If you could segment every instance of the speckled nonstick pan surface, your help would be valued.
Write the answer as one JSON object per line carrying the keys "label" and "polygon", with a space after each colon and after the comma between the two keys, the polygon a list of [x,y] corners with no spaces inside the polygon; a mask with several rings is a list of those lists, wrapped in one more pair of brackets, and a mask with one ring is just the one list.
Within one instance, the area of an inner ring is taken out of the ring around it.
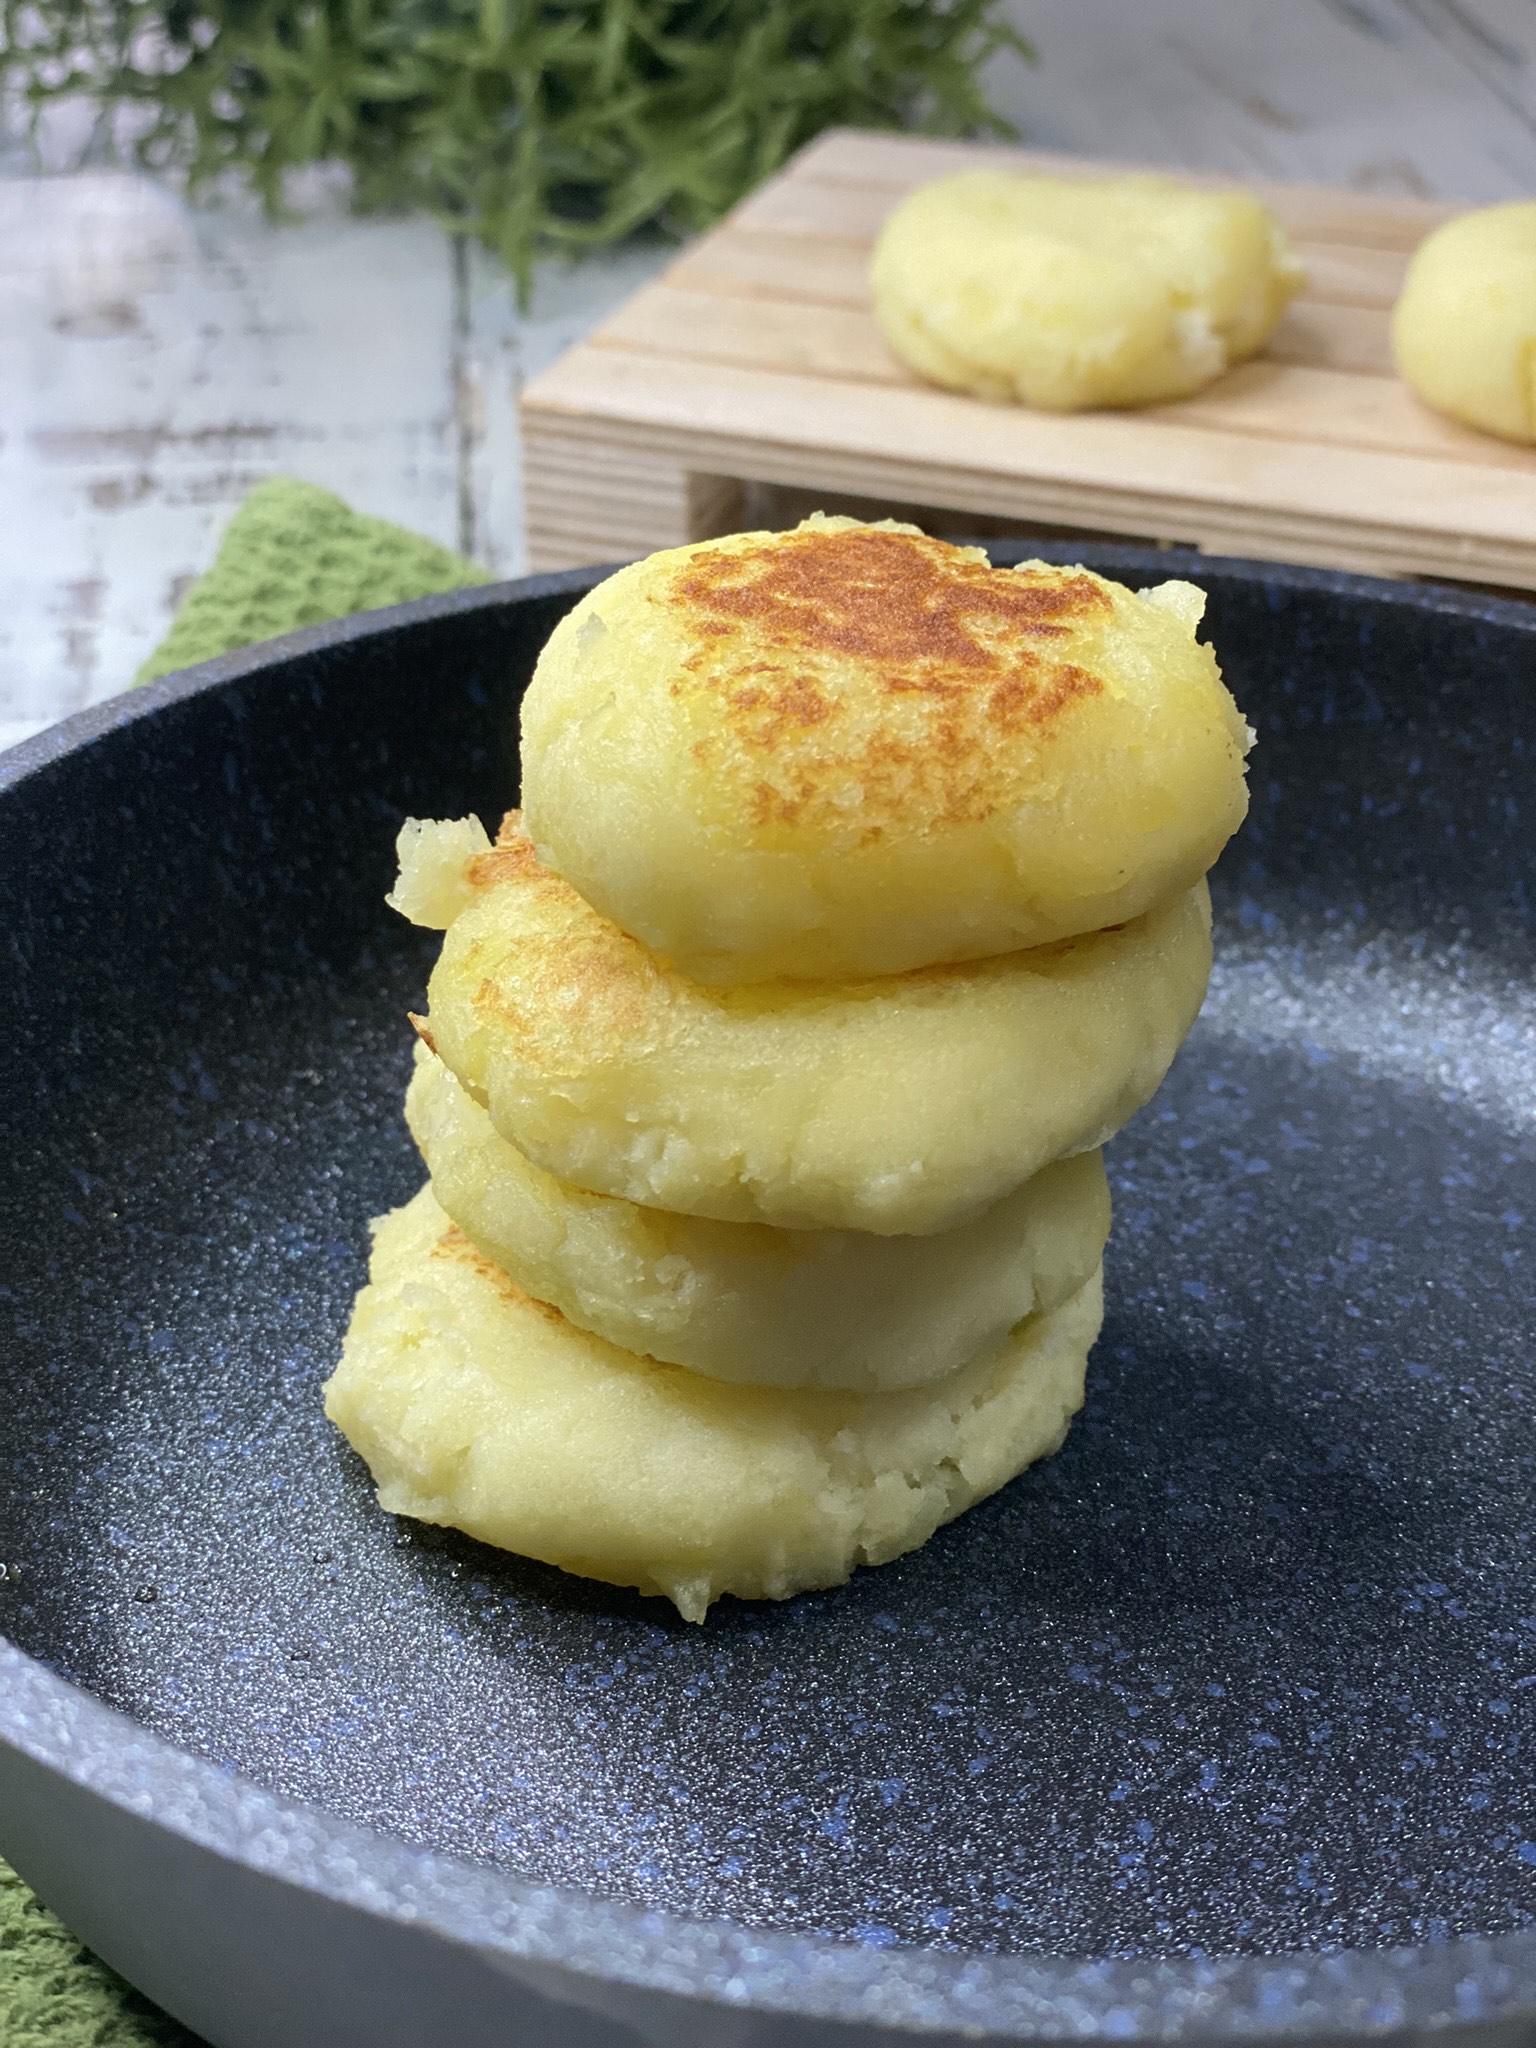
{"label": "speckled nonstick pan surface", "polygon": [[[929,2037],[1350,2035],[1447,2026],[1506,2043],[1536,2041],[1536,1577],[1532,1556],[1536,1166],[1536,610],[1302,570],[1202,562],[1212,636],[1258,734],[1251,818],[1217,873],[1218,968],[1208,1008],[1159,1098],[1110,1149],[1118,1216],[1088,1405],[1063,1451],[898,1563],[785,1606],[724,1603],[697,1629],[664,1607],[384,1516],[317,1399],[365,1265],[366,1220],[420,1180],[398,1109],[433,938],[383,908],[401,815],[499,814],[515,793],[515,702],[548,628],[591,578],[568,575],[428,602],[232,657],[85,716],[0,764],[0,895],[8,1034],[0,1097],[0,1625],[0,1848],[112,1962],[226,2048],[474,2048],[495,2042],[852,2043]],[[1157,580],[1181,558],[1102,548],[1088,558],[1134,581]]]}

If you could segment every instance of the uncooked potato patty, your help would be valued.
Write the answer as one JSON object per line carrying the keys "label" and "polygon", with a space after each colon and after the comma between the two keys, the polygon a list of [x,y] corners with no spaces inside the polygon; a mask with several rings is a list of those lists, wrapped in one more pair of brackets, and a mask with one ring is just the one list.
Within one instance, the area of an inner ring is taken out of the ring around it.
{"label": "uncooked potato patty", "polygon": [[[689,1215],[806,1228],[921,1234],[948,1229],[976,1215],[1056,1159],[1102,1145],[1155,1090],[1199,1009],[1210,967],[1210,906],[1203,879],[1124,926],[997,958],[840,985],[786,983],[716,990],[691,982],[601,916],[567,883],[543,868],[513,814],[496,848],[474,857],[466,869],[475,899],[451,923],[429,985],[429,1042],[459,1080],[484,1102],[498,1131],[538,1166],[579,1188]],[[408,826],[400,845],[407,860],[430,854],[431,837]]]}
{"label": "uncooked potato patty", "polygon": [[674,1214],[574,1188],[536,1167],[496,1132],[489,1116],[440,1061],[421,1047],[405,1110],[441,1207],[472,1243],[529,1293],[619,1346],[723,1380],[759,1385],[873,1391],[931,1383],[996,1348],[1025,1315],[1053,1310],[1082,1287],[1100,1264],[1111,1219],[1101,1154],[1092,1152],[1048,1166],[1003,1201],[950,1232],[915,1238],[840,1231],[786,1230]]}
{"label": "uncooked potato patty", "polygon": [[1197,631],[1205,595],[1180,581],[1139,594],[1087,570],[1036,563],[994,570],[983,555],[901,527],[815,517],[791,533],[750,533],[658,553],[609,577],[560,621],[541,655],[522,710],[524,819],[542,858],[606,917],[697,981],[731,987],[782,977],[839,981],[1010,952],[1126,921],[1198,880],[1245,815],[1244,755],[1252,738]]}
{"label": "uncooked potato patty", "polygon": [[1434,407],[1483,430],[1519,442],[1536,442],[1536,202],[1523,201],[1486,208],[1454,219],[1431,234],[1415,253],[1393,316],[1393,350],[1399,373],[1415,392]]}
{"label": "uncooked potato patty", "polygon": [[1102,1318],[1099,1275],[1054,1313],[1030,1318],[997,1351],[931,1388],[870,1395],[736,1387],[622,1351],[532,1299],[468,1244],[426,1190],[377,1224],[370,1283],[358,1298],[340,1362],[326,1389],[326,1411],[372,1469],[382,1506],[606,1582],[666,1595],[693,1621],[722,1593],[774,1598],[843,1582],[857,1565],[883,1562],[919,1545],[939,1526],[1059,1445],[1082,1398],[1085,1360]]}
{"label": "uncooked potato patty", "polygon": [[894,352],[922,375],[954,390],[1056,411],[1145,404],[1189,394],[1261,347],[1304,276],[1277,221],[1254,196],[1240,191],[1207,191],[1151,174],[1094,180],[977,170],[935,181],[902,200],[884,222],[872,260],[871,285],[875,314]]}

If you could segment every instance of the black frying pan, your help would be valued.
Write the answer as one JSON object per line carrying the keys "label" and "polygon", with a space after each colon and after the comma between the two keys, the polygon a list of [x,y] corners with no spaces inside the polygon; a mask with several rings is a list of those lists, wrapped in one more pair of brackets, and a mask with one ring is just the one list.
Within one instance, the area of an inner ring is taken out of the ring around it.
{"label": "black frying pan", "polygon": [[398,1109],[432,944],[383,908],[402,815],[499,814],[514,796],[516,700],[545,634],[591,576],[535,579],[319,629],[185,674],[74,720],[0,762],[0,902],[9,1050],[0,1087],[0,1624],[0,1849],[96,1949],[225,2048],[478,2048],[484,2043],[830,2043],[1037,2036],[1342,2038],[1436,2027],[1536,2042],[1536,1803],[1532,1797],[1536,991],[1532,947],[1536,615],[1510,603],[1319,573],[1098,548],[1089,559],[1138,583],[1191,568],[1211,591],[1210,632],[1259,736],[1250,821],[1217,872],[1218,970],[1207,1011],[1159,1098],[1110,1149],[1117,1207],[1107,1323],[1067,1448],[902,1561],[784,1606],[724,1603],[697,1629],[662,1606],[384,1516],[317,1397],[365,1266],[366,1221],[420,1181]]}

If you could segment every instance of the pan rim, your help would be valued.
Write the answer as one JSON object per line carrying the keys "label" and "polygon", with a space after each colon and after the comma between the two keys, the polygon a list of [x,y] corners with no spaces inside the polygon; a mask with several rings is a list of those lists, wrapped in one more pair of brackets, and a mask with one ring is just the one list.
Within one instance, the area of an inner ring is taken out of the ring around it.
{"label": "pan rim", "polygon": [[[1136,2039],[1342,2038],[1452,2027],[1463,2033],[1536,2016],[1536,1924],[1502,1935],[1381,1948],[1136,1959],[961,1953],[935,1948],[881,1948],[641,1907],[426,1849],[262,1787],[167,1741],[0,1637],[0,1743],[137,1819],[244,1867],[383,1920],[410,1925],[514,1966],[524,1963],[565,1977],[578,2004],[583,1986],[668,1992],[724,2008],[927,2034],[951,2030],[998,2041],[1102,2036]],[[73,715],[0,755],[0,798],[121,728],[194,697],[285,670],[291,663],[435,620],[585,591],[609,571],[608,565],[511,580],[329,622],[177,672]],[[1338,595],[1536,634],[1536,605],[1455,587],[1167,549],[1075,541],[1006,543],[1009,554],[1090,560],[1110,572],[1217,573],[1226,579]]]}
{"label": "pan rim", "polygon": [[1130,1959],[884,1948],[655,1909],[558,1886],[412,1844],[265,1787],[167,1741],[0,1638],[0,1742],[137,1820],[255,1873],[342,1906],[473,1949],[510,1967],[529,1966],[570,1979],[572,2003],[603,1990],[656,1992],[733,2010],[986,2040],[1114,2039],[1220,2041],[1398,2036],[1454,2027],[1460,2034],[1536,2017],[1536,1929],[1390,1948]]}

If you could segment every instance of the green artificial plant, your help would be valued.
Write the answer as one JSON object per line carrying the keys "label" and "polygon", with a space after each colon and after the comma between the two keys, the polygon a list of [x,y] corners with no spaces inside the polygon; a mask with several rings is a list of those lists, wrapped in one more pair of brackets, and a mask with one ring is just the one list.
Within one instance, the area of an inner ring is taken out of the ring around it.
{"label": "green artificial plant", "polygon": [[0,0],[0,88],[38,110],[57,98],[84,97],[99,106],[146,166],[184,172],[194,192],[232,175],[281,213],[288,175],[309,165],[341,163],[350,172],[355,203],[364,210],[424,207],[499,253],[525,288],[537,253],[609,243],[645,225],[685,234],[708,224],[822,128],[842,124],[954,134],[1012,132],[985,100],[979,71],[998,50],[1029,54],[1018,32],[997,17],[1000,0],[169,0]]}

